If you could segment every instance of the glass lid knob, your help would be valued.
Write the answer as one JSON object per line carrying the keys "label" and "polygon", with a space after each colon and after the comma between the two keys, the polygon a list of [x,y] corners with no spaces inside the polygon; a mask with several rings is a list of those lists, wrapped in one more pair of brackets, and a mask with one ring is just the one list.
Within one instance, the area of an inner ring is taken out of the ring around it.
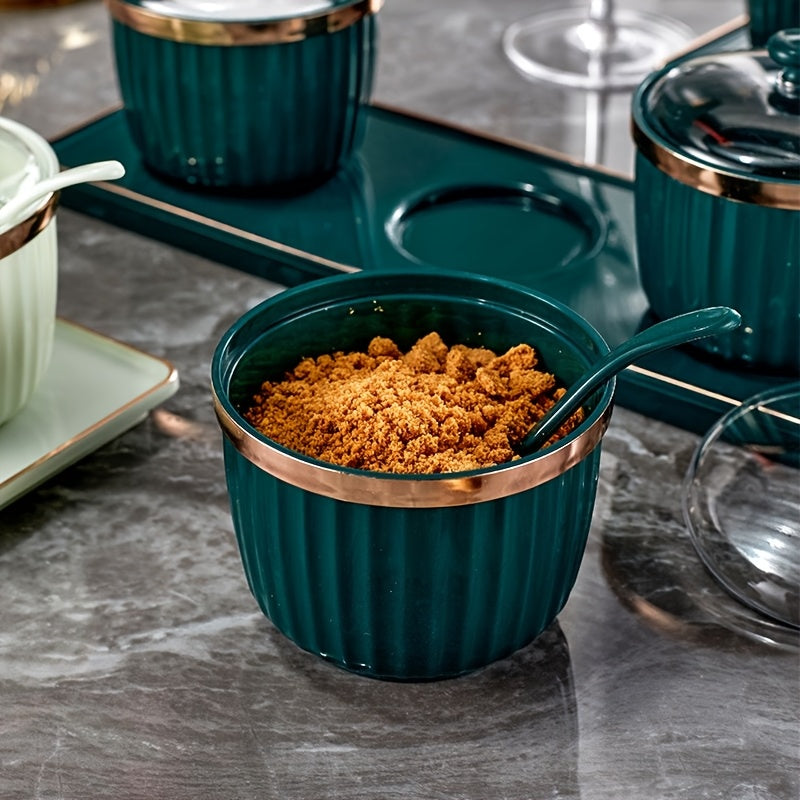
{"label": "glass lid knob", "polygon": [[[775,82],[775,89],[782,98],[796,101],[800,96],[800,29],[789,29],[773,34],[768,41],[767,48],[771,59],[782,68]],[[799,110],[796,106],[795,110]]]}

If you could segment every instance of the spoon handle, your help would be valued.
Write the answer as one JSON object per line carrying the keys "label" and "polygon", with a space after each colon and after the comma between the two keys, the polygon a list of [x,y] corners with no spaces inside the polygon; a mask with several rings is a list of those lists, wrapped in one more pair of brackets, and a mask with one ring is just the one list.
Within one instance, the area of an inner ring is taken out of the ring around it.
{"label": "spoon handle", "polygon": [[516,449],[519,454],[526,454],[540,448],[579,407],[593,391],[610,378],[642,356],[698,339],[732,330],[740,325],[741,318],[738,312],[728,307],[711,307],[690,312],[656,323],[615,348],[597,362],[574,384],[567,391],[522,441]]}
{"label": "spoon handle", "polygon": [[95,162],[64,170],[40,181],[29,187],[20,195],[11,199],[6,203],[0,206],[0,227],[4,226],[17,215],[38,200],[46,195],[79,183],[104,180],[111,180],[121,178],[126,173],[122,164],[114,159],[109,161]]}

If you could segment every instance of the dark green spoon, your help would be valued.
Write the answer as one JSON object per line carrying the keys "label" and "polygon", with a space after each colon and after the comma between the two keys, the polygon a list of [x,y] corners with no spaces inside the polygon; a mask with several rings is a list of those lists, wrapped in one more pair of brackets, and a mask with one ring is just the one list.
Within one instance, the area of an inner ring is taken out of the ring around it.
{"label": "dark green spoon", "polygon": [[733,330],[741,324],[741,315],[730,307],[709,307],[673,317],[655,324],[614,348],[605,356],[596,362],[570,387],[562,398],[540,420],[515,449],[519,455],[526,455],[541,448],[561,426],[599,386],[644,355],[686,343],[701,338]]}

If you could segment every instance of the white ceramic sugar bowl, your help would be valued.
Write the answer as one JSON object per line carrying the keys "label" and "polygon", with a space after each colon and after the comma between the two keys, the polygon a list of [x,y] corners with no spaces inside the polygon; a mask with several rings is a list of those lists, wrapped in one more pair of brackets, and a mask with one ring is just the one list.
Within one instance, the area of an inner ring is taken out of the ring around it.
{"label": "white ceramic sugar bowl", "polygon": [[[53,343],[57,290],[57,246],[55,212],[58,194],[51,193],[34,202],[0,226],[0,426],[23,408],[41,381],[50,361]],[[59,173],[59,161],[54,151],[43,137],[20,123],[0,117],[0,207],[37,181]]]}

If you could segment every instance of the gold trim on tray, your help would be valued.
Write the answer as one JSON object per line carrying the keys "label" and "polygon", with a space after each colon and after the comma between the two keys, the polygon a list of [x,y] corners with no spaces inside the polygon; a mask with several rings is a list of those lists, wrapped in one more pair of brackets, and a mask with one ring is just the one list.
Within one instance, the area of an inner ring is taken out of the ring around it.
{"label": "gold trim on tray", "polygon": [[[117,422],[133,409],[138,407],[155,395],[159,395],[170,387],[175,386],[170,395],[179,387],[179,374],[175,365],[165,358],[148,353],[133,345],[102,333],[79,323],[62,317],[57,317],[55,321],[63,325],[141,357],[161,365],[165,371],[164,377],[144,391],[128,400],[85,428],[77,432],[16,472],[4,478],[0,478],[0,490],[6,489],[14,482],[67,452],[83,446],[90,437]],[[40,481],[25,490],[30,490],[66,467],[71,461],[52,473],[42,477]],[[0,496],[0,509],[19,498],[22,494],[12,496],[5,501]],[[112,436],[97,444],[98,448],[125,431],[117,430]],[[154,407],[143,407],[143,418]],[[85,456],[89,451],[81,451],[76,459]],[[134,420],[124,430],[138,423]],[[160,398],[157,402],[164,402],[168,397]]]}
{"label": "gold trim on tray", "polygon": [[800,210],[800,181],[775,182],[764,179],[752,178],[719,170],[692,160],[687,156],[672,150],[668,147],[657,142],[634,121],[632,128],[633,138],[639,152],[659,170],[683,184],[707,194],[765,207],[789,210]]}
{"label": "gold trim on tray", "polygon": [[105,0],[111,16],[118,22],[140,33],[162,39],[189,44],[226,46],[243,45],[267,45],[302,41],[313,36],[336,33],[359,22],[367,16],[377,13],[383,4],[383,0],[361,0],[350,5],[319,14],[296,18],[267,21],[240,22],[191,19],[163,15],[150,9],[132,5],[124,0]]}
{"label": "gold trim on tray", "polygon": [[609,403],[600,416],[582,433],[570,442],[560,446],[554,446],[533,459],[509,463],[502,468],[483,472],[413,477],[365,471],[348,470],[316,460],[303,458],[269,443],[248,430],[224,407],[217,394],[213,391],[214,409],[223,433],[242,456],[267,473],[298,488],[341,501],[384,507],[424,508],[460,506],[495,500],[529,490],[561,475],[587,457],[600,442],[610,422],[613,403]]}
{"label": "gold trim on tray", "polygon": [[6,231],[0,234],[0,259],[10,255],[18,250],[33,239],[46,228],[55,214],[60,194],[59,192],[54,192],[43,205],[27,218]]}
{"label": "gold trim on tray", "polygon": [[731,35],[748,25],[750,17],[746,14],[740,14],[730,20],[717,26],[693,39],[684,47],[670,54],[662,65],[671,62],[681,60],[693,54],[700,49],[712,45],[720,39]]}

